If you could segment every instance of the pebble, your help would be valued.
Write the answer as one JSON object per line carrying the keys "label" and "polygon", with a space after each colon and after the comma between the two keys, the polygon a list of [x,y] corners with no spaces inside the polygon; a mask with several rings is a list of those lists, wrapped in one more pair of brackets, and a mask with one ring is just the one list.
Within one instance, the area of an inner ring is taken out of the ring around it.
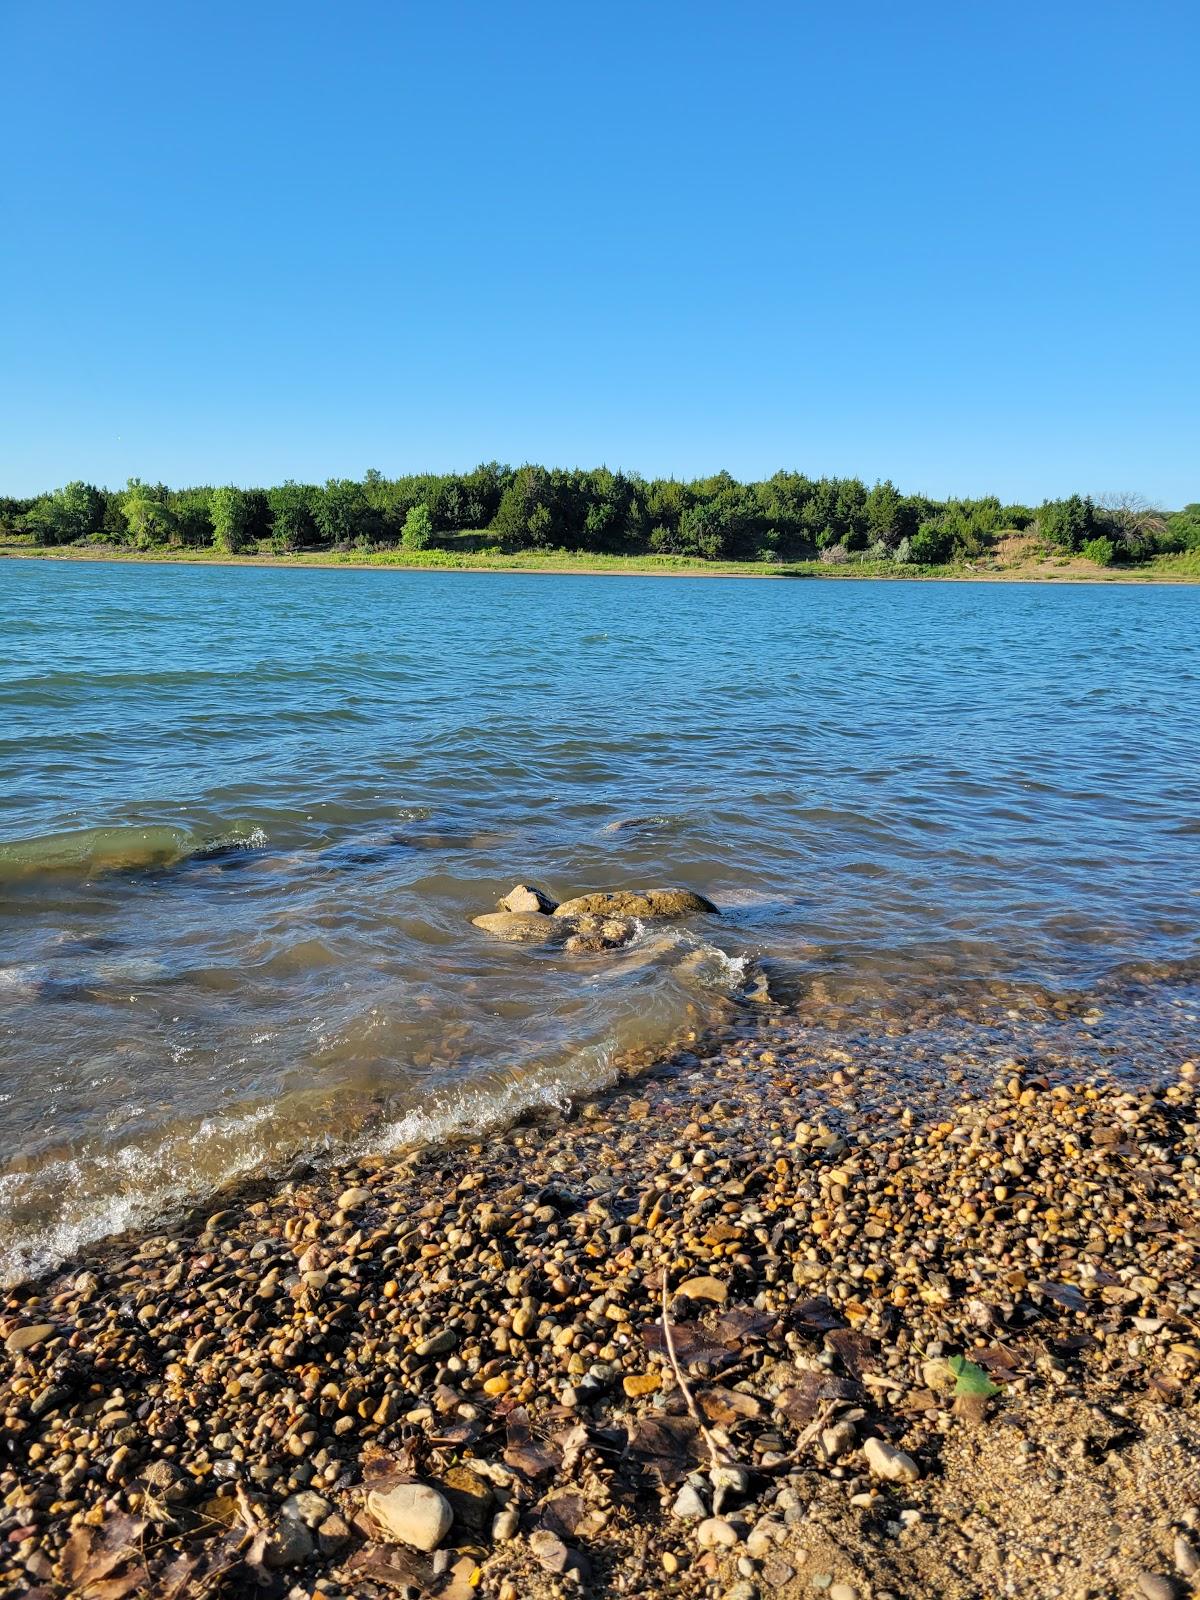
{"label": "pebble", "polygon": [[873,1476],[896,1482],[909,1483],[917,1481],[920,1477],[920,1470],[914,1459],[904,1451],[877,1437],[869,1437],[864,1441],[863,1452]]}
{"label": "pebble", "polygon": [[678,1493],[672,1507],[673,1516],[682,1520],[702,1519],[708,1516],[708,1509],[703,1499],[697,1490],[689,1484],[685,1484]]}
{"label": "pebble", "polygon": [[492,1528],[493,1539],[497,1542],[507,1542],[516,1536],[519,1526],[519,1514],[517,1510],[510,1507],[499,1512],[494,1518]]}
{"label": "pebble", "polygon": [[1173,1578],[1142,1570],[1137,1577],[1138,1587],[1145,1600],[1179,1600],[1180,1590]]}
{"label": "pebble", "polygon": [[54,1325],[49,1323],[37,1323],[18,1328],[5,1339],[5,1350],[11,1354],[18,1354],[35,1348],[56,1332]]}
{"label": "pebble", "polygon": [[[908,1071],[920,1034],[822,1037],[768,1017],[732,1020],[721,1047],[681,1042],[666,1072],[594,1100],[573,1123],[544,1118],[472,1143],[361,1160],[340,1174],[304,1170],[273,1194],[261,1183],[212,1221],[102,1244],[58,1276],[14,1289],[0,1307],[0,1432],[14,1445],[0,1462],[0,1591],[16,1594],[60,1571],[67,1540],[120,1514],[171,1516],[146,1537],[151,1582],[169,1593],[169,1562],[224,1535],[236,1483],[291,1564],[314,1563],[295,1593],[370,1594],[378,1587],[351,1566],[381,1500],[405,1492],[435,1497],[417,1546],[443,1555],[448,1592],[523,1596],[538,1533],[557,1539],[566,1564],[542,1583],[564,1593],[593,1543],[630,1594],[634,1560],[714,1596],[731,1574],[766,1592],[809,1581],[812,1563],[834,1563],[833,1548],[798,1549],[825,1522],[862,1562],[885,1509],[915,1569],[947,1540],[963,1559],[963,1537],[939,1472],[895,1509],[886,1484],[913,1484],[924,1460],[980,1451],[982,1487],[1012,1453],[1015,1509],[1058,1476],[1060,1505],[1036,1532],[1049,1554],[1070,1553],[1069,1490],[1090,1466],[1058,1453],[1058,1412],[1091,1399],[1138,1431],[1138,1445],[1108,1452],[1116,1524],[1127,1492],[1145,1496],[1145,1453],[1179,1427],[1200,1368],[1193,1239],[1200,1192],[1194,1079],[1149,1092],[1058,1068],[1043,1033],[1036,1067],[957,1058]],[[1011,1344],[1019,1364],[971,1427],[955,1408],[953,1356]],[[986,1545],[1000,1561],[988,1582],[1008,1593],[1026,1548],[993,1484]],[[662,1343],[663,1270],[682,1369],[706,1420],[717,1466],[696,1431]],[[1007,1424],[1023,1418],[1039,1442],[1021,1479]],[[1172,1579],[1148,1576],[1178,1594],[1196,1552],[1180,1533]],[[1123,1554],[1104,1579],[1150,1600]],[[696,1527],[689,1555],[667,1548],[685,1523]],[[370,1490],[418,1469],[431,1483]],[[255,1578],[242,1566],[227,1581],[247,1593]],[[1063,1341],[1077,1332],[1092,1341],[1080,1356]],[[750,1528],[721,1515],[728,1495]],[[812,1401],[832,1380],[828,1417]]]}
{"label": "pebble", "polygon": [[719,1517],[710,1517],[699,1523],[695,1531],[696,1540],[702,1548],[708,1549],[724,1547],[730,1548],[738,1544],[738,1534],[730,1523]]}
{"label": "pebble", "polygon": [[699,1276],[688,1279],[678,1286],[676,1293],[692,1300],[696,1300],[722,1303],[727,1299],[728,1291],[726,1284],[711,1276]]}
{"label": "pebble", "polygon": [[309,1559],[315,1550],[314,1540],[307,1526],[300,1519],[283,1514],[278,1520],[268,1535],[263,1554],[263,1560],[268,1567],[280,1569],[299,1564]]}
{"label": "pebble", "polygon": [[439,1491],[422,1483],[405,1483],[386,1491],[371,1491],[367,1497],[367,1509],[380,1525],[389,1539],[430,1553],[438,1547],[449,1532],[453,1522],[453,1513],[448,1502]]}
{"label": "pebble", "polygon": [[555,1574],[561,1574],[566,1571],[571,1561],[571,1552],[562,1540],[552,1532],[546,1529],[539,1529],[530,1535],[529,1543],[530,1549],[535,1558],[546,1571]]}

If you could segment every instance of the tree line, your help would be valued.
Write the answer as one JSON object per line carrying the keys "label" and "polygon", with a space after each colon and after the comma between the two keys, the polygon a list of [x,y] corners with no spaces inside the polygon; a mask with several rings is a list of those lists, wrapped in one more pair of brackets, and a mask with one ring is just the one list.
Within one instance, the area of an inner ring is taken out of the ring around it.
{"label": "tree line", "polygon": [[762,481],[740,482],[726,472],[686,481],[599,469],[554,469],[528,464],[514,469],[492,461],[468,473],[424,474],[388,478],[371,469],[360,479],[331,479],[321,485],[287,482],[271,488],[213,487],[171,488],[133,478],[117,492],[78,481],[29,499],[0,498],[0,532],[45,545],[111,545],[136,549],[211,548],[219,552],[327,550],[452,547],[468,532],[482,536],[476,546],[507,551],[563,550],[615,554],[668,554],[708,560],[794,561],[817,558],[833,563],[861,556],[923,566],[983,556],[1005,533],[1030,531],[1064,552],[1078,552],[1104,565],[1200,548],[1200,503],[1170,514],[1129,495],[1099,503],[1079,494],[1033,507],[1002,503],[998,497],[940,500],[900,492],[893,483],[782,472]]}

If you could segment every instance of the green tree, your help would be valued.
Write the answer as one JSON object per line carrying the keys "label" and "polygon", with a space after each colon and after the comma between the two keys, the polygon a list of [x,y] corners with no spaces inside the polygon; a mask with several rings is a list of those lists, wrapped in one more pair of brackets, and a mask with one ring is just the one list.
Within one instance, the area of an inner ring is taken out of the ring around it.
{"label": "green tree", "polygon": [[98,488],[80,481],[74,481],[35,502],[24,518],[24,528],[42,543],[54,545],[74,542],[101,531],[104,517],[104,500]]}
{"label": "green tree", "polygon": [[272,521],[272,545],[278,551],[294,551],[316,542],[318,536],[318,527],[314,510],[320,491],[313,486],[300,484],[288,479],[284,484],[270,489],[267,494]]}
{"label": "green tree", "polygon": [[1181,550],[1200,550],[1200,503],[1192,503],[1167,518],[1166,533],[1163,543],[1164,548]]}
{"label": "green tree", "polygon": [[1096,533],[1095,509],[1091,499],[1073,495],[1064,500],[1045,502],[1038,513],[1038,528],[1043,538],[1067,551],[1075,552]]}
{"label": "green tree", "polygon": [[238,553],[250,540],[250,503],[245,492],[230,484],[213,489],[210,499],[210,514],[212,523],[214,548],[226,554]]}
{"label": "green tree", "polygon": [[136,478],[130,478],[120,504],[135,548],[146,549],[169,540],[177,525],[177,520],[169,502],[169,492],[163,484],[149,485]]}
{"label": "green tree", "polygon": [[209,546],[213,543],[213,526],[211,514],[212,491],[205,488],[192,488],[175,492],[170,498],[170,506],[175,516],[176,526],[171,535],[171,540],[185,546],[197,548]]}
{"label": "green tree", "polygon": [[338,480],[330,479],[317,495],[314,507],[314,516],[322,541],[334,545],[349,545],[357,539],[368,539],[375,528],[375,520],[363,486],[354,480]]}
{"label": "green tree", "polygon": [[890,480],[875,484],[866,496],[865,509],[866,522],[865,535],[872,544],[877,542],[889,547],[898,541],[903,535],[901,524],[901,496]]}
{"label": "green tree", "polygon": [[406,550],[424,550],[431,544],[434,535],[433,519],[428,506],[422,503],[414,506],[408,511],[403,527],[401,543]]}
{"label": "green tree", "polygon": [[909,541],[909,559],[912,563],[924,565],[943,563],[949,559],[953,545],[953,533],[939,520],[931,520],[923,523]]}

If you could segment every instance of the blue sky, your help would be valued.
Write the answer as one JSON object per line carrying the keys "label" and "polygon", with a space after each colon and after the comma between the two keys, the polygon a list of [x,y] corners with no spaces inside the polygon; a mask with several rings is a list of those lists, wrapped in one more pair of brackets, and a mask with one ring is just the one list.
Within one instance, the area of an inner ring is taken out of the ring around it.
{"label": "blue sky", "polygon": [[0,11],[6,239],[0,265],[0,492],[28,493],[72,478],[258,483],[532,460],[671,473],[853,473],[933,494],[989,492],[1027,501],[1066,492],[1135,490],[1165,505],[1200,499],[1200,120],[1195,89],[1200,13],[1193,0],[791,3],[393,3],[6,0]]}

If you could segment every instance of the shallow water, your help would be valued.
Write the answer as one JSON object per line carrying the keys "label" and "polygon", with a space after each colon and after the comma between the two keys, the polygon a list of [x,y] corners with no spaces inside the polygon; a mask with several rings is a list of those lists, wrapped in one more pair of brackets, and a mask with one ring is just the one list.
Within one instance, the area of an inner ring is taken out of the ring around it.
{"label": "shallow water", "polygon": [[[975,1005],[1047,1010],[1137,983],[1195,980],[1200,941],[1200,590],[1165,587],[878,584],[203,568],[8,561],[0,569],[0,1266],[11,1276],[267,1162],[318,1149],[383,1148],[479,1125],[603,1083],[625,1051],[656,1046],[742,1002],[757,973],[816,1025],[868,1029]],[[468,922],[519,879],[562,895],[615,885],[689,884],[723,906],[720,920],[644,932],[630,950],[588,958],[492,943]]]}

